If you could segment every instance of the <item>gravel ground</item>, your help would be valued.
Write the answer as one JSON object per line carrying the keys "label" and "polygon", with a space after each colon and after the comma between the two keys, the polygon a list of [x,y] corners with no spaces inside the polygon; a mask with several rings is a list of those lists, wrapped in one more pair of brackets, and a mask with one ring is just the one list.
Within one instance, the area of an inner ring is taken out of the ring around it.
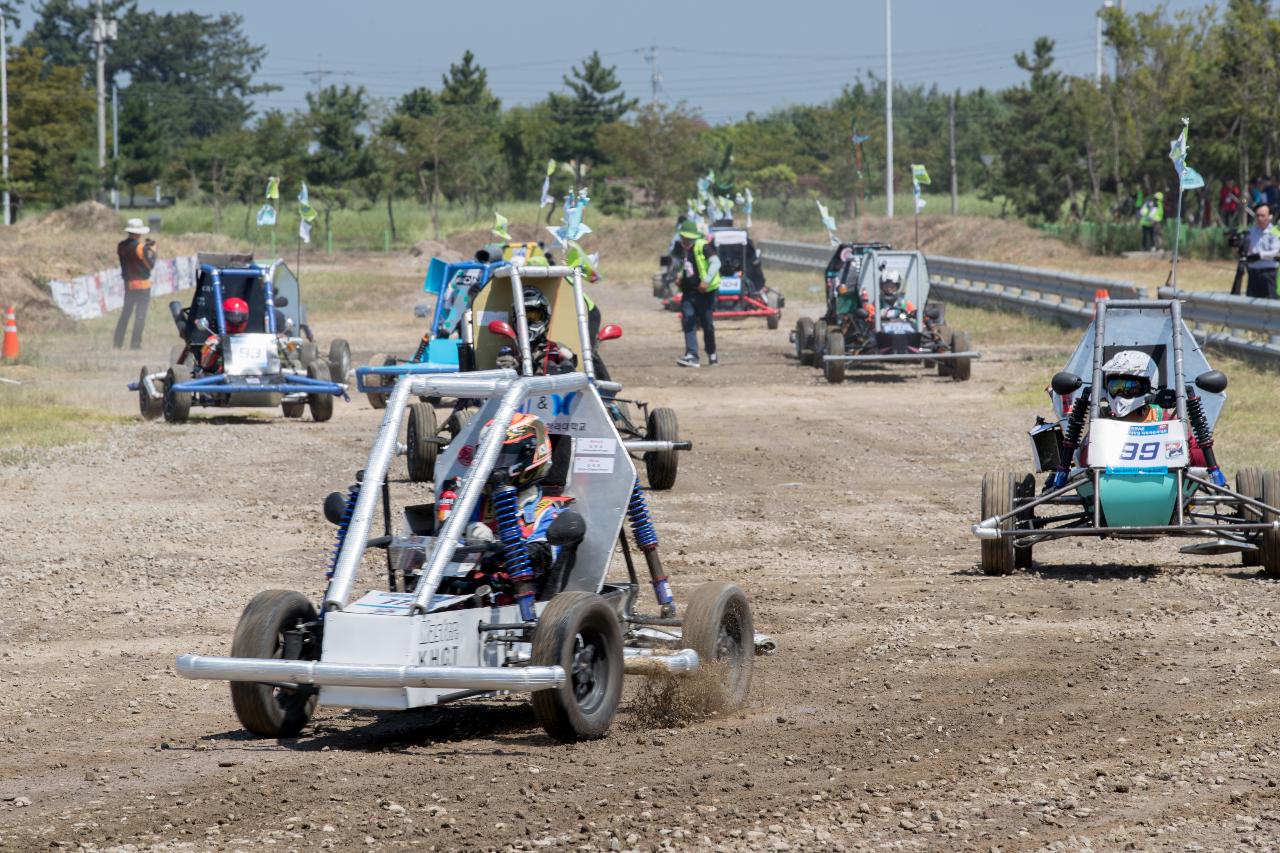
{"label": "gravel ground", "polygon": [[[520,699],[393,714],[324,708],[298,740],[254,740],[238,728],[224,684],[177,679],[171,662],[182,651],[225,652],[242,605],[261,588],[293,588],[318,597],[332,534],[319,503],[363,465],[378,419],[363,399],[339,405],[330,423],[202,414],[183,427],[141,422],[18,468],[0,468],[0,593],[7,602],[0,629],[0,849],[176,850],[235,849],[627,849],[1230,850],[1280,847],[1275,586],[1231,559],[1182,557],[1170,543],[1067,542],[1038,547],[1033,570],[1003,579],[977,572],[977,543],[969,534],[984,469],[1023,465],[1029,413],[993,406],[994,390],[1024,369],[1032,350],[975,340],[985,353],[968,384],[953,383],[911,367],[903,377],[869,371],[836,388],[793,361],[785,331],[766,332],[763,320],[721,324],[722,366],[681,372],[676,326],[639,284],[596,293],[627,334],[605,351],[629,395],[674,407],[696,451],[684,456],[678,486],[651,501],[678,597],[706,579],[733,579],[749,593],[759,629],[779,639],[779,653],[757,661],[751,701],[741,713],[654,727],[632,684],[609,739],[570,747],[548,741]],[[412,281],[401,304],[318,331],[349,336],[360,359],[394,341],[413,347]],[[100,376],[105,388],[133,378],[126,370]]]}

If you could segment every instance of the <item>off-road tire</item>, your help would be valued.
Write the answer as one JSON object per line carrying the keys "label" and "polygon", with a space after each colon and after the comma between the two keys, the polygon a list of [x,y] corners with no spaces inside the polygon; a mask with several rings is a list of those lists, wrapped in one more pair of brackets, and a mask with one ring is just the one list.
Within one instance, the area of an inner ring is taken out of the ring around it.
{"label": "off-road tire", "polygon": [[434,408],[424,403],[418,402],[409,405],[406,439],[407,449],[407,467],[410,480],[414,482],[428,482],[433,480],[439,447],[435,440],[437,436],[436,414]]}
{"label": "off-road tire", "polygon": [[825,353],[828,336],[830,329],[824,321],[816,321],[814,326],[811,364],[815,367],[821,369],[823,365],[822,357]]}
{"label": "off-road tire", "polygon": [[475,414],[475,410],[471,409],[456,409],[446,420],[443,427],[443,431],[448,435],[450,442],[457,438],[467,426]]}
{"label": "off-road tire", "polygon": [[[1009,512],[1013,509],[1017,483],[1014,474],[1006,470],[1000,470],[984,475],[981,488],[980,511],[982,520]],[[1003,537],[998,539],[981,539],[980,567],[986,575],[1010,575],[1016,566],[1012,539]],[[1014,528],[1014,519],[1008,519],[1000,525],[1000,529],[1005,530]]]}
{"label": "off-road tire", "polygon": [[[1236,475],[1236,492],[1256,500],[1262,501],[1263,470],[1255,468],[1245,468],[1238,471]],[[1241,552],[1242,565],[1249,567],[1262,565],[1262,544],[1260,540],[1259,550]],[[1242,522],[1247,523],[1261,523],[1261,512],[1247,507],[1241,507],[1239,515]]]}
{"label": "off-road tire", "polygon": [[[831,361],[822,361],[818,362],[828,382],[834,384],[843,383],[845,376],[846,362],[837,360]],[[824,355],[844,355],[844,335],[838,328],[828,331]]]}
{"label": "off-road tire", "polygon": [[[244,609],[236,629],[230,656],[263,659],[280,659],[283,653],[283,633],[300,623],[315,620],[317,613],[313,605],[300,593],[287,590],[266,590],[255,596]],[[242,725],[251,733],[264,737],[284,738],[296,736],[310,720],[318,701],[318,691],[312,689],[290,690],[265,684],[246,682],[231,682],[230,689],[233,708]]]}
{"label": "off-road tire", "polygon": [[[370,390],[366,394],[370,406],[377,411],[386,407],[389,394],[383,392]],[[390,358],[387,354],[377,353],[370,359],[370,366],[377,367],[387,366],[390,362]],[[373,375],[368,377],[364,384],[371,388],[381,388],[385,377]]]}
{"label": "off-road tire", "polygon": [[[1035,497],[1036,487],[1034,475],[1030,473],[1024,473],[1015,477],[1015,496],[1019,499],[1031,499]],[[1032,565],[1032,554],[1033,546],[1014,546],[1014,563],[1015,567],[1023,570],[1030,569]],[[1020,525],[1029,528],[1033,525],[1034,509],[1024,514],[1019,514],[1018,519]]]}
{"label": "off-road tire", "polygon": [[332,381],[339,383],[345,383],[352,368],[352,361],[350,347],[346,339],[336,339],[331,342],[327,359]]}
{"label": "off-road tire", "polygon": [[765,294],[765,304],[775,312],[766,317],[767,328],[770,330],[775,330],[779,327],[781,319],[781,312],[778,306],[778,295],[772,291]]}
{"label": "off-road tire", "polygon": [[669,295],[667,285],[665,279],[664,274],[660,273],[654,273],[651,278],[652,291],[655,298],[661,299],[665,298]]}
{"label": "off-road tire", "polygon": [[162,404],[162,409],[165,421],[171,423],[181,423],[186,421],[189,417],[192,401],[192,394],[188,392],[176,392],[171,390],[175,385],[191,380],[192,372],[187,366],[175,364],[170,366],[164,381],[165,389]]}
{"label": "off-road tire", "polygon": [[[659,491],[670,490],[676,482],[679,464],[679,451],[669,450],[667,451],[647,451],[643,457],[650,489]],[[651,409],[648,415],[646,427],[646,439],[656,441],[679,441],[678,419],[674,410],[666,407]]]}
{"label": "off-road tire", "polygon": [[[163,413],[163,392],[160,398],[152,398],[146,389],[144,380],[151,372],[150,368],[144,365],[140,371],[138,382],[138,391],[139,413],[144,420],[151,421],[160,417]],[[163,380],[159,381],[163,387]]]}
{"label": "off-road tire", "polygon": [[305,412],[307,403],[300,400],[298,401],[282,401],[281,405],[282,413],[285,418],[294,419],[301,418]]}
{"label": "off-road tire", "polygon": [[170,347],[169,354],[168,364],[172,365],[177,364],[186,351],[187,347],[183,344],[175,344]]}
{"label": "off-road tire", "polygon": [[319,358],[319,354],[318,347],[312,342],[304,340],[299,346],[298,351],[298,361],[303,369]]}
{"label": "off-road tire", "polygon": [[[331,393],[326,392],[322,393],[308,393],[307,400],[313,421],[318,423],[327,421],[332,417],[334,404],[334,397]],[[330,381],[329,366],[322,360],[318,359],[307,365],[307,376],[312,379],[323,381]]]}
{"label": "off-road tire", "polygon": [[[970,379],[971,375],[972,359],[967,358],[963,359],[957,359],[952,362],[952,370],[951,375],[954,381],[964,382]],[[952,352],[966,352],[970,350],[970,338],[966,331],[955,331],[951,337]]]}
{"label": "off-road tire", "polygon": [[[941,377],[948,377],[952,375],[954,367],[954,362],[940,359],[936,363],[937,375]],[[952,333],[949,326],[943,325],[938,327],[937,332],[938,338],[944,346],[950,348],[952,340]]]}
{"label": "off-road tire", "polygon": [[682,630],[683,644],[699,653],[700,666],[719,671],[713,710],[732,711],[745,705],[750,686],[755,647],[753,618],[748,600],[740,588],[733,583],[716,581],[702,584],[693,591],[686,610]]}
{"label": "off-road tire", "polygon": [[[1263,574],[1273,578],[1280,577],[1280,530],[1271,528],[1263,531],[1261,545],[1260,558]],[[1262,502],[1272,507],[1280,507],[1280,471],[1271,470],[1262,474]],[[1264,510],[1262,520],[1268,524],[1280,520],[1280,514]]]}
{"label": "off-road tire", "polygon": [[566,681],[558,687],[534,691],[531,699],[536,718],[550,737],[562,741],[596,740],[607,734],[616,712],[622,690],[624,673],[623,641],[620,623],[612,607],[597,594],[580,591],[566,591],[558,594],[548,603],[534,630],[531,661],[534,666],[561,666],[566,672]]}
{"label": "off-road tire", "polygon": [[813,363],[814,349],[814,321],[807,317],[798,318],[795,333],[795,349],[798,362],[802,365],[809,365]]}

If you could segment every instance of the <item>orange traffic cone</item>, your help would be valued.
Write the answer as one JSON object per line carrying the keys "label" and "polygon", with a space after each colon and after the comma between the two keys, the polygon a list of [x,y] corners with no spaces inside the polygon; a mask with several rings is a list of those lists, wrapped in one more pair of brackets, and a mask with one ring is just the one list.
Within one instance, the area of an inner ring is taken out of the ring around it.
{"label": "orange traffic cone", "polygon": [[15,306],[10,304],[4,316],[3,340],[0,350],[0,355],[5,359],[16,359],[19,355],[19,341],[16,321]]}

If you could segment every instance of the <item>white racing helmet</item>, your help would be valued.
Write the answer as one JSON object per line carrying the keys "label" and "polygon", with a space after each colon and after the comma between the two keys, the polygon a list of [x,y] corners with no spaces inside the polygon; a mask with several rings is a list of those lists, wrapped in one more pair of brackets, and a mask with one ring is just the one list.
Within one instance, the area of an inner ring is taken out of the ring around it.
{"label": "white racing helmet", "polygon": [[1155,362],[1148,354],[1135,350],[1125,350],[1116,354],[1102,366],[1102,376],[1104,389],[1112,417],[1121,418],[1149,404],[1155,387],[1158,370]]}
{"label": "white racing helmet", "polygon": [[881,300],[887,304],[897,299],[901,292],[902,282],[900,271],[895,270],[881,271],[880,282]]}

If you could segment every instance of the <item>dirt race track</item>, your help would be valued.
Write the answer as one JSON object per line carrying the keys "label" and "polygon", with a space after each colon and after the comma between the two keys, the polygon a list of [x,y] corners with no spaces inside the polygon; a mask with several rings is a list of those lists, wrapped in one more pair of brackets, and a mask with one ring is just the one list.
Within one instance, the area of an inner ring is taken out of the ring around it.
{"label": "dirt race track", "polygon": [[[411,849],[643,849],[1227,850],[1280,848],[1277,587],[1229,558],[1183,558],[1169,542],[1042,545],[1031,572],[991,579],[976,571],[977,543],[969,534],[984,469],[1023,465],[1029,413],[993,405],[995,388],[1026,371],[1030,350],[975,341],[987,353],[966,385],[911,370],[905,382],[878,371],[832,387],[792,359],[786,333],[799,313],[791,307],[775,333],[758,321],[721,325],[722,366],[681,372],[675,322],[638,285],[597,294],[627,334],[604,351],[629,395],[675,407],[696,452],[684,456],[677,488],[651,500],[678,597],[706,579],[734,579],[749,593],[759,629],[779,639],[777,656],[757,659],[751,702],[741,714],[672,723],[639,713],[634,682],[609,739],[568,747],[548,741],[521,699],[391,715],[326,708],[298,740],[253,740],[238,728],[224,683],[179,680],[171,667],[178,652],[225,653],[242,606],[261,588],[293,588],[318,597],[333,533],[320,514],[321,500],[362,466],[379,417],[362,398],[342,404],[329,424],[199,414],[186,426],[140,422],[117,429],[105,443],[69,449],[28,467],[0,469],[0,637],[0,850]],[[359,360],[397,340],[408,351],[417,337],[410,280],[403,303],[321,335],[347,334]],[[121,386],[136,375],[136,360],[121,358],[119,371],[100,380]],[[370,561],[365,588],[381,582]]]}

